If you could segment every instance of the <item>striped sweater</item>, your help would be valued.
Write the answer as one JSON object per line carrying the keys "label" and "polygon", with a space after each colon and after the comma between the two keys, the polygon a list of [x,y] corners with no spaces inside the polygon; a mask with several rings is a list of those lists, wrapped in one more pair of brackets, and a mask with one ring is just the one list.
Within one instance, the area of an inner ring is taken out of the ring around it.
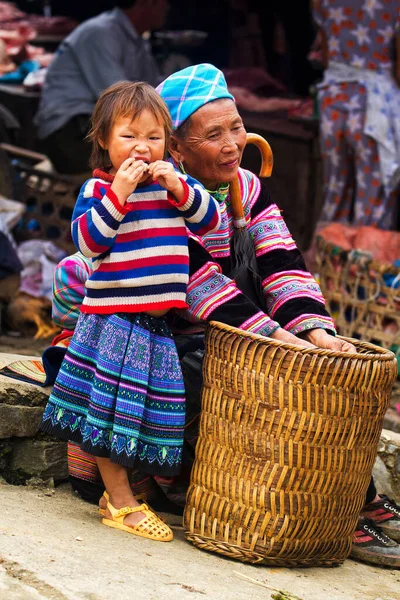
{"label": "striped sweater", "polygon": [[185,175],[180,175],[185,191],[184,199],[180,203],[155,181],[137,187],[123,207],[111,188],[113,177],[96,169],[93,177],[82,186],[74,211],[72,221],[72,237],[79,251],[85,256],[93,258],[93,272],[86,282],[86,294],[80,311],[88,313],[109,314],[117,312],[128,312],[132,313],[173,308],[187,308],[186,297],[189,274],[188,239],[186,227],[195,235],[202,235],[218,229],[220,225],[218,204],[197,181]]}

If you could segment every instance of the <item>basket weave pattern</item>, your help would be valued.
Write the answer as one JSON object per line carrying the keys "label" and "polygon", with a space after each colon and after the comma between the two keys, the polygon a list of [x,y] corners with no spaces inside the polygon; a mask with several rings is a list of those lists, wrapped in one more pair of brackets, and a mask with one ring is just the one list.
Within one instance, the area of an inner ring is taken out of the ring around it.
{"label": "basket weave pattern", "polygon": [[[79,191],[80,185],[57,176],[18,164],[14,166],[19,176],[21,200],[28,207],[21,219],[17,233],[19,241],[35,238],[54,241],[59,246],[71,254],[76,251],[71,235],[71,220],[73,211]],[[35,224],[35,231],[30,231],[29,224],[33,220]]]}
{"label": "basket weave pattern", "polygon": [[[321,235],[317,239],[317,261],[320,286],[326,302],[328,312],[334,315],[338,330],[342,335],[350,337],[358,337],[363,340],[389,347],[393,344],[400,345],[400,289],[388,285],[385,281],[385,276],[392,276],[395,280],[400,278],[400,269],[374,260],[368,253],[358,251],[348,252],[333,244],[328,242]],[[392,327],[387,327],[390,322]]]}
{"label": "basket weave pattern", "polygon": [[213,551],[246,562],[293,566],[335,565],[341,563],[350,552],[352,536],[370,479],[383,419],[396,373],[396,362],[393,353],[366,343],[356,342],[358,354],[352,356],[320,349],[308,350],[253,335],[219,323],[212,323],[207,332],[200,432],[184,516],[186,538],[202,549]]}

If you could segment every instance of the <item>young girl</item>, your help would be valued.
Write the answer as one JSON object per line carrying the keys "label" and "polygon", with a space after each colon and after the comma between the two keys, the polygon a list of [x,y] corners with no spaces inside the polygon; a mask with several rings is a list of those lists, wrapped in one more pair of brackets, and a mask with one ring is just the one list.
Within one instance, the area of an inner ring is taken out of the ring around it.
{"label": "young girl", "polygon": [[95,456],[106,490],[107,507],[103,524],[158,541],[172,541],[172,531],[149,507],[136,501],[129,486],[128,469],[137,468],[150,474],[168,476],[179,473],[185,417],[184,384],[175,345],[164,316],[170,308],[186,308],[186,291],[189,273],[188,242],[185,223],[194,234],[202,235],[219,227],[218,205],[201,185],[186,176],[178,175],[171,164],[163,160],[171,131],[171,119],[164,101],[149,84],[120,82],[103,91],[94,109],[90,136],[93,142],[91,165],[96,168],[92,178],[82,186],[73,214],[72,231],[74,242],[82,254],[93,259],[93,274],[86,280],[86,293],[75,331],[44,413],[42,428],[60,438],[77,442],[83,450]]}

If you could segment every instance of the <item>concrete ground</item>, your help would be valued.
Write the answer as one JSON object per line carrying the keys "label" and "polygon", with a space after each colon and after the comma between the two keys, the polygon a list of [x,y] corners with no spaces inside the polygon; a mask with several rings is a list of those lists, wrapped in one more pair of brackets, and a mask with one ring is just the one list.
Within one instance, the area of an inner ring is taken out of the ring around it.
{"label": "concrete ground", "polygon": [[289,569],[247,565],[201,551],[185,541],[179,517],[167,516],[168,521],[174,528],[175,540],[165,544],[143,539],[103,526],[95,506],[85,503],[73,494],[69,485],[65,484],[55,490],[39,489],[0,484],[0,492],[2,509],[0,523],[0,600],[15,600],[53,599],[62,600],[153,600],[202,599],[207,597],[211,600],[268,600],[273,592],[264,586],[285,590],[302,600],[400,600],[400,571],[374,567],[348,560],[338,568]]}

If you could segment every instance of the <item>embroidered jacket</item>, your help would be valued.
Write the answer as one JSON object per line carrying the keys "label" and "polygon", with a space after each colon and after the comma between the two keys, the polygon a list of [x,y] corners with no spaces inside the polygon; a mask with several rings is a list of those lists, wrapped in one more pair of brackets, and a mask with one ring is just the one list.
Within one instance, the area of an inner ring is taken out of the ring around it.
{"label": "embroidered jacket", "polygon": [[262,279],[265,306],[263,311],[243,294],[229,276],[231,270],[230,243],[234,230],[229,197],[220,203],[221,227],[215,232],[200,236],[191,235],[189,240],[190,262],[190,277],[187,299],[189,306],[186,311],[178,311],[184,320],[176,319],[174,330],[187,333],[196,331],[208,321],[217,320],[244,330],[269,336],[280,326],[294,334],[315,328],[323,328],[335,333],[333,321],[325,308],[325,302],[318,284],[307,270],[303,259],[281,215],[279,208],[273,203],[266,187],[253,173],[239,168],[239,179],[247,225],[254,242],[258,271]]}
{"label": "embroidered jacket", "polygon": [[218,204],[204,189],[200,184],[188,176],[180,175],[185,191],[184,199],[179,202],[155,181],[136,188],[123,207],[111,189],[113,177],[98,170],[82,187],[74,211],[72,221],[72,237],[79,251],[85,256],[93,258],[93,274],[86,280],[86,294],[81,308],[82,312],[106,314],[118,312],[138,312],[179,307],[187,307],[186,296],[189,274],[188,237],[185,223],[192,234],[201,235],[219,228],[220,220]]}

